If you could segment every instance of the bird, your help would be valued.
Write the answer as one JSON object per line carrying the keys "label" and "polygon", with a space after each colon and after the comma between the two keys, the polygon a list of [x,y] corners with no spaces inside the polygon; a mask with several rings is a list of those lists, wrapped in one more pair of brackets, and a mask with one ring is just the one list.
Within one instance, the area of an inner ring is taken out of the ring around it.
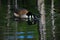
{"label": "bird", "polygon": [[35,15],[31,12],[29,10],[22,8],[24,9],[17,9],[15,10],[13,16],[14,14],[14,20],[17,21],[21,20],[26,21],[29,25],[34,24],[36,24],[36,21],[33,19],[36,19]]}

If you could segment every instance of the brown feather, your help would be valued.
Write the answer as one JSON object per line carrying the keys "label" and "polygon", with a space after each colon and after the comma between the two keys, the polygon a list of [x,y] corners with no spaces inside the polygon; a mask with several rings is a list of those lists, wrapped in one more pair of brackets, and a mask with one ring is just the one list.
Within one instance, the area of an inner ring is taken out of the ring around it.
{"label": "brown feather", "polygon": [[28,10],[24,9],[22,10],[21,10],[17,13],[20,15],[26,15],[28,12]]}

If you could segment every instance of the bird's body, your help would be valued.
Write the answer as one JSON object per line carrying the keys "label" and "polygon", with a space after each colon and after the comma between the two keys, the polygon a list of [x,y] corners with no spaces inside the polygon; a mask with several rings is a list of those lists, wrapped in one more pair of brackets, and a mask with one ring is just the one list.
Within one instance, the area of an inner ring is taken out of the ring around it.
{"label": "bird's body", "polygon": [[20,10],[16,11],[18,12],[14,12],[14,17],[17,19],[26,21],[30,24],[32,24],[33,21],[35,17],[35,15],[34,15],[26,9],[22,9]]}

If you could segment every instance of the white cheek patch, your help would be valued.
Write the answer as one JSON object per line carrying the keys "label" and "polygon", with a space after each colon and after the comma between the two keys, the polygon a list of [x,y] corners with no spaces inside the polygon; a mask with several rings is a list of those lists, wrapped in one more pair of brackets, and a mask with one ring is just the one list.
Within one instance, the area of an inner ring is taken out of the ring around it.
{"label": "white cheek patch", "polygon": [[19,15],[15,13],[14,12],[14,16],[19,17]]}

